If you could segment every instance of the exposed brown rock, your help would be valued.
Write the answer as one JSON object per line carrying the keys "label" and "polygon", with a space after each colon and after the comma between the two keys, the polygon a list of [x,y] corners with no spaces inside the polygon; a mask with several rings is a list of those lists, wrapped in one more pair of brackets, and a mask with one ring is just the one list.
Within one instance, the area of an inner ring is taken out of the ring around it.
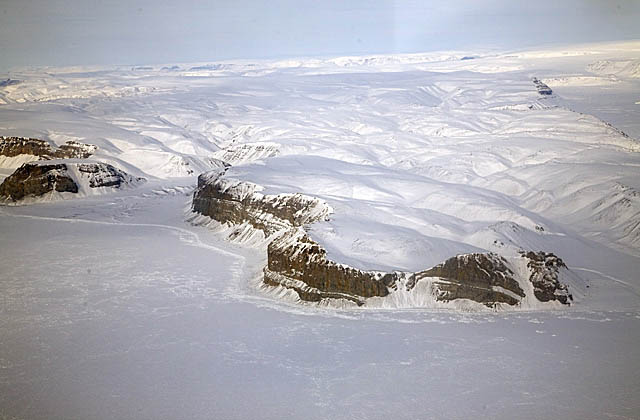
{"label": "exposed brown rock", "polygon": [[28,196],[37,197],[52,191],[78,193],[80,189],[69,172],[71,167],[77,167],[77,176],[84,178],[88,183],[90,188],[108,187],[119,188],[125,184],[134,184],[144,181],[144,178],[136,178],[106,163],[96,162],[54,161],[40,161],[25,163],[0,184],[0,199],[16,202]]}
{"label": "exposed brown rock", "polygon": [[376,296],[385,296],[389,294],[388,287],[396,281],[392,275],[382,278],[371,272],[360,270],[333,262],[326,257],[326,252],[321,246],[311,239],[301,230],[289,231],[281,237],[270,242],[267,249],[268,260],[267,269],[272,272],[276,272],[291,279],[298,280],[311,287],[323,292],[344,294],[366,298]]}
{"label": "exposed brown rock", "polygon": [[63,163],[58,164],[42,165],[24,164],[19,168],[0,185],[0,195],[8,198],[14,201],[20,200],[26,196],[39,196],[51,191],[78,193],[78,187],[71,177],[67,174],[67,166]]}
{"label": "exposed brown rock", "polygon": [[0,136],[0,155],[11,157],[17,156],[23,154],[34,155],[46,160],[53,159],[78,158],[86,159],[94,153],[97,147],[93,145],[86,144],[73,141],[69,141],[58,148],[53,147],[47,142],[43,140],[33,138],[17,137],[10,137]]}
{"label": "exposed brown rock", "polygon": [[229,182],[220,177],[212,180],[207,176],[200,175],[198,183],[198,188],[194,194],[193,210],[223,223],[240,224],[247,223],[273,237],[267,248],[268,264],[265,270],[266,283],[273,285],[277,280],[271,273],[277,273],[289,279],[301,281],[312,289],[298,291],[301,299],[315,301],[332,294],[350,295],[353,301],[362,304],[360,297],[386,296],[389,292],[386,286],[394,282],[391,275],[383,279],[377,278],[375,273],[367,272],[338,264],[326,258],[326,251],[308,236],[301,227],[305,224],[324,219],[328,213],[328,208],[324,203],[317,199],[298,194],[272,196],[256,193],[249,184]]}
{"label": "exposed brown rock", "polygon": [[496,303],[505,303],[513,305],[520,301],[512,295],[497,288],[500,288],[521,297],[526,295],[514,278],[513,273],[506,265],[504,259],[496,254],[491,253],[485,254],[475,253],[452,257],[443,263],[423,272],[416,273],[417,280],[427,277],[437,277],[446,281],[439,282],[438,287],[441,292],[439,300],[451,300],[461,298],[470,299],[491,306]]}
{"label": "exposed brown rock", "polygon": [[531,273],[529,279],[534,287],[534,294],[539,301],[546,302],[556,300],[564,304],[570,304],[574,297],[569,293],[567,285],[560,283],[558,279],[559,268],[567,268],[563,260],[552,253],[527,251],[520,254],[529,259],[528,266]]}
{"label": "exposed brown rock", "polygon": [[[226,179],[223,171],[201,174],[193,199],[193,211],[211,217],[219,222],[234,225],[248,224],[264,233],[267,240],[267,265],[264,269],[264,283],[271,286],[282,286],[296,291],[302,300],[317,302],[326,298],[347,299],[361,306],[369,297],[385,297],[401,285],[408,291],[412,290],[419,281],[432,281],[436,293],[435,298],[443,302],[458,299],[469,299],[491,307],[501,303],[517,305],[526,295],[503,257],[493,253],[458,255],[430,269],[416,273],[393,272],[385,273],[357,269],[329,260],[326,255],[326,251],[306,234],[303,225],[325,219],[329,213],[329,207],[320,200],[299,194],[264,195],[259,192],[259,187],[249,183]],[[542,270],[537,266],[541,253],[533,253],[523,258],[535,258],[528,264],[532,271],[531,280],[536,289],[536,297],[544,302],[553,299],[566,303],[562,296],[567,287],[557,282],[557,269],[554,276],[549,269]],[[561,267],[561,260],[554,266]],[[545,263],[551,260],[544,256]]]}
{"label": "exposed brown rock", "polygon": [[65,144],[61,145],[58,149],[54,151],[54,158],[62,159],[66,158],[70,158],[87,159],[95,153],[97,146],[78,142],[74,141],[67,141]]}
{"label": "exposed brown rock", "polygon": [[[130,176],[112,166],[107,164],[85,163],[78,164],[78,169],[81,173],[88,174],[89,181],[89,185],[91,188],[108,187],[120,188],[123,183],[130,181]],[[142,180],[142,178],[138,178],[137,180]]]}

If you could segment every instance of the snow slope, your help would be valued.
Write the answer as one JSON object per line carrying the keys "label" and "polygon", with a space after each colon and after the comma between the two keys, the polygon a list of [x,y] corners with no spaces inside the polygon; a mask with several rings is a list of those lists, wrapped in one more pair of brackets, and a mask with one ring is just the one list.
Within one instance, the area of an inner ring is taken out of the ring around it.
{"label": "snow slope", "polygon": [[458,253],[489,251],[513,257],[523,248],[554,252],[572,267],[584,267],[593,261],[593,240],[610,253],[606,263],[593,269],[636,283],[633,273],[640,254],[639,201],[640,142],[595,115],[573,111],[561,95],[540,95],[533,81],[535,77],[555,89],[554,79],[570,77],[573,84],[592,85],[585,77],[602,77],[607,89],[640,92],[637,78],[627,71],[640,51],[637,41],[505,54],[479,54],[445,53],[280,61],[246,62],[131,68],[29,70],[10,75],[22,83],[3,87],[0,129],[5,135],[37,136],[59,143],[70,139],[98,145],[97,159],[117,165],[131,174],[163,178],[190,175],[230,165],[228,177],[263,185],[266,193],[302,193],[323,199],[335,210],[329,221],[311,225],[310,236],[328,250],[329,258],[363,269],[422,270]]}
{"label": "snow slope", "polygon": [[484,313],[385,309],[339,310],[275,300],[256,294],[247,280],[258,276],[265,257],[252,248],[234,246],[201,227],[184,224],[184,211],[188,210],[193,178],[150,183],[114,194],[33,206],[0,208],[1,260],[12,264],[0,264],[0,416],[11,419],[228,419],[354,419],[464,419],[480,417],[499,419],[562,419],[635,418],[640,409],[639,320],[638,297],[624,305],[620,297],[630,292],[626,285],[591,272],[590,304],[552,312]]}
{"label": "snow slope", "polygon": [[[0,134],[41,138],[60,145],[69,139],[99,146],[93,158],[150,180],[141,187],[70,201],[0,208],[0,360],[0,419],[220,418],[401,419],[430,418],[565,419],[638,418],[640,395],[640,246],[638,236],[640,176],[640,85],[631,68],[640,55],[638,41],[507,53],[480,51],[250,62],[200,63],[132,68],[25,69],[0,77],[21,82],[0,86]],[[443,308],[394,310],[397,306],[424,306],[428,290],[356,310],[299,304],[289,291],[258,289],[265,260],[263,237],[243,236],[245,247],[222,239],[231,227],[211,225],[215,231],[186,223],[196,174],[211,169],[226,170],[229,177],[262,185],[264,194],[301,192],[324,200],[334,209],[329,221],[309,225],[309,233],[336,261],[369,269],[422,270],[458,253],[491,251],[514,259],[521,248],[557,253],[585,288],[577,303],[561,310],[508,313],[470,313]],[[533,77],[552,87],[553,95],[538,95]],[[2,177],[18,163],[3,160]]]}

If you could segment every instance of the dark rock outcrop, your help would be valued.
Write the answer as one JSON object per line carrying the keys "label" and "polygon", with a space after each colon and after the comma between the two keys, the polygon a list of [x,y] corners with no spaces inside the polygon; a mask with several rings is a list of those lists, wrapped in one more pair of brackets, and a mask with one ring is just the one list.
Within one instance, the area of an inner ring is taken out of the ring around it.
{"label": "dark rock outcrop", "polygon": [[303,290],[306,295],[303,299],[318,301],[326,297],[333,297],[346,298],[360,304],[364,303],[363,298],[378,296],[383,297],[389,294],[389,287],[394,286],[397,279],[395,274],[388,274],[380,277],[379,273],[360,270],[339,264],[326,258],[326,251],[301,230],[296,230],[285,232],[281,237],[270,242],[267,248],[268,263],[264,271],[265,275],[265,282],[272,285],[283,277],[295,281],[289,284],[300,283],[309,287]]}
{"label": "dark rock outcrop", "polygon": [[552,89],[547,85],[538,79],[534,77],[533,82],[539,94],[545,96],[552,95],[553,93]]}
{"label": "dark rock outcrop", "polygon": [[[0,199],[5,201],[16,202],[28,197],[37,197],[53,191],[62,192],[78,193],[81,189],[75,179],[82,179],[88,183],[89,188],[109,187],[114,188],[119,188],[125,185],[134,185],[145,180],[142,178],[136,178],[108,164],[100,162],[64,161],[53,160],[49,161],[40,161],[25,163],[0,184]],[[71,173],[75,171],[75,176]]]}
{"label": "dark rock outcrop", "polygon": [[526,295],[515,278],[512,270],[507,267],[505,259],[496,254],[491,253],[485,254],[475,253],[453,257],[442,263],[430,269],[416,274],[417,280],[427,277],[437,277],[443,280],[437,283],[440,293],[439,299],[445,301],[463,298],[481,302],[488,306],[498,303],[506,303],[512,306],[519,302],[518,295],[521,299]]}
{"label": "dark rock outcrop", "polygon": [[[89,180],[89,185],[91,188],[108,187],[120,188],[124,184],[130,182],[130,176],[112,166],[107,164],[86,163],[82,163],[77,165],[79,173],[87,175],[86,176]],[[137,180],[142,180],[141,178],[137,178]]]}
{"label": "dark rock outcrop", "polygon": [[74,158],[85,159],[91,156],[97,148],[96,146],[73,141],[68,141],[63,145],[58,148],[53,147],[47,142],[43,140],[33,138],[17,137],[8,137],[2,136],[0,139],[0,155],[11,157],[17,156],[23,154],[33,155],[45,160],[56,159],[65,159]]}
{"label": "dark rock outcrop", "polygon": [[306,224],[325,219],[329,212],[329,207],[320,200],[299,194],[269,195],[260,194],[252,184],[225,180],[220,173],[212,178],[210,173],[200,176],[193,200],[193,210],[223,223],[239,224],[248,223],[254,228],[263,231],[270,240],[267,249],[268,263],[264,270],[266,285],[281,285],[295,289],[303,300],[317,301],[327,297],[345,298],[353,301],[360,305],[364,298],[375,296],[386,296],[389,292],[387,287],[394,283],[393,275],[381,277],[372,272],[362,271],[333,262],[326,257],[326,251],[306,234],[302,227]]}
{"label": "dark rock outcrop", "polygon": [[546,302],[556,300],[564,304],[568,304],[573,300],[573,296],[569,293],[568,286],[562,283],[558,280],[559,268],[567,268],[562,259],[551,253],[528,251],[530,252],[522,252],[521,255],[529,260],[527,265],[531,272],[529,279],[534,287],[534,294],[539,301]]}
{"label": "dark rock outcrop", "polygon": [[[247,225],[264,233],[267,243],[267,265],[264,269],[263,283],[272,286],[280,286],[294,290],[302,300],[318,302],[326,298],[346,299],[362,306],[367,298],[387,296],[403,288],[409,293],[420,281],[429,281],[434,287],[434,298],[439,301],[450,301],[458,299],[468,299],[492,307],[498,304],[518,305],[525,296],[525,292],[505,258],[493,253],[459,255],[427,270],[415,273],[403,272],[384,272],[361,270],[338,263],[327,258],[326,250],[307,235],[303,225],[326,219],[330,211],[329,206],[319,199],[298,194],[265,195],[259,192],[259,187],[254,184],[225,178],[226,169],[200,175],[193,199],[193,211],[208,216],[221,223],[239,226]],[[557,267],[564,267],[560,259],[551,254],[531,252],[520,256],[527,259],[536,296],[541,301],[557,300],[563,303],[569,303],[563,297],[568,288],[557,280]]]}
{"label": "dark rock outcrop", "polygon": [[67,172],[67,166],[63,163],[57,164],[40,165],[32,164],[25,164],[20,167],[0,185],[0,197],[5,197],[13,201],[17,201],[22,199],[27,196],[39,196],[52,191],[77,193],[79,189],[77,185]]}
{"label": "dark rock outcrop", "polygon": [[8,78],[4,80],[0,80],[0,87],[5,87],[19,84],[22,81]]}
{"label": "dark rock outcrop", "polygon": [[78,142],[74,141],[68,141],[64,144],[58,147],[58,149],[53,151],[53,157],[59,159],[72,158],[83,159],[87,159],[95,153],[97,146]]}

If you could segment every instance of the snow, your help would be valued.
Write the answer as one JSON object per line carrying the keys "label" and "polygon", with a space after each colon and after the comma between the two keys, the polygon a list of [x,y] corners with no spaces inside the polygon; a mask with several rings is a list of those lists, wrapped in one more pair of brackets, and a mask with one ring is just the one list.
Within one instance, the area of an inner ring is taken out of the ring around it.
{"label": "snow", "polygon": [[[2,302],[0,392],[0,412],[11,418],[235,418],[400,418],[467,418],[481,415],[493,418],[592,418],[610,415],[632,418],[639,412],[637,338],[640,334],[640,311],[597,311],[580,309],[506,314],[378,309],[342,310],[306,306],[256,294],[247,284],[247,278],[255,278],[263,257],[259,252],[222,241],[203,228],[183,224],[193,179],[147,184],[112,195],[19,208],[3,208],[0,221],[3,237],[0,258],[14,263],[0,266]],[[607,279],[600,286],[607,291],[617,284]]]}
{"label": "snow", "polygon": [[[183,64],[170,72],[159,67],[26,69],[10,75],[22,83],[0,88],[0,134],[41,138],[59,144],[70,139],[99,146],[93,158],[150,181],[135,188],[74,200],[0,209],[0,264],[0,418],[328,418],[636,418],[640,410],[640,276],[640,203],[639,82],[633,71],[640,49],[638,41],[509,53],[475,51],[274,61]],[[299,302],[291,290],[260,286],[266,238],[247,226],[222,226],[188,211],[196,175],[207,170],[226,171],[227,183],[242,182],[260,195],[301,193],[324,201],[333,209],[328,220],[306,226],[309,234],[339,263],[372,270],[422,270],[456,254],[492,251],[504,256],[526,277],[526,267],[517,265],[519,249],[553,251],[570,267],[563,275],[576,299],[571,308],[541,304],[531,298],[515,313],[495,312],[467,300],[444,306],[433,300],[431,280],[421,281],[411,292],[391,294],[392,299],[371,299],[364,308],[324,306]],[[534,77],[549,85],[555,94],[543,97],[532,82]],[[18,163],[2,159],[2,177]]]}
{"label": "snow", "polygon": [[[40,159],[40,157],[28,154],[20,154],[20,155],[8,157],[10,156],[3,156],[5,155],[0,156],[0,168],[5,169],[15,169],[21,166],[25,163],[35,161]],[[11,170],[9,174],[13,172]]]}

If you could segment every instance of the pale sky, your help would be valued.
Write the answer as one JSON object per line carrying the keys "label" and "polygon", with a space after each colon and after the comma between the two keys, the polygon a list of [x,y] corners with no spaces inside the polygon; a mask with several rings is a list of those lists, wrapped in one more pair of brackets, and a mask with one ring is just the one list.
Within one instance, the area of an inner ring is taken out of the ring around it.
{"label": "pale sky", "polygon": [[213,1],[191,0],[174,1],[158,0],[0,0],[0,70],[27,65],[123,64],[144,64],[225,60],[233,58],[260,58],[430,51],[453,49],[494,48],[513,49],[552,44],[597,41],[640,39],[640,0],[542,0],[530,1],[508,0],[371,1],[301,0],[223,0]]}

